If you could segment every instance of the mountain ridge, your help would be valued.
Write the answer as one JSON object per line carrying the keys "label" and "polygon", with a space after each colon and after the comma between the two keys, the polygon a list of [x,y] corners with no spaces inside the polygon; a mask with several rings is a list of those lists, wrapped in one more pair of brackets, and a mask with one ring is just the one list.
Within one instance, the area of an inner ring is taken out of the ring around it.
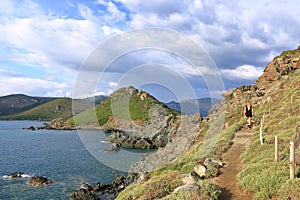
{"label": "mountain ridge", "polygon": [[179,112],[183,114],[187,114],[189,115],[193,114],[200,113],[201,116],[208,116],[209,111],[213,108],[214,105],[220,103],[221,101],[222,100],[211,98],[201,98],[197,99],[186,99],[180,102],[172,101],[165,104],[170,108]]}

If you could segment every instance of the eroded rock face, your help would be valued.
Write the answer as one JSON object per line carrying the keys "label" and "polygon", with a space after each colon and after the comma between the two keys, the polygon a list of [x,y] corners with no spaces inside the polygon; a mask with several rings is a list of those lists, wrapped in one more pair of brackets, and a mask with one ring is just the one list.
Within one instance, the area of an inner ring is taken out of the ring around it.
{"label": "eroded rock face", "polygon": [[53,181],[45,177],[37,176],[35,176],[31,178],[30,179],[28,182],[28,184],[35,186],[40,187],[54,183],[53,182]]}
{"label": "eroded rock face", "polygon": [[118,194],[123,190],[125,189],[125,187],[132,183],[137,181],[138,177],[138,175],[133,173],[129,173],[127,177],[116,175],[112,183],[110,184],[103,184],[99,182],[94,185],[93,186],[86,183],[84,183],[80,189],[76,190],[73,191],[70,197],[70,200],[88,200],[109,199],[115,199]]}
{"label": "eroded rock face", "polygon": [[300,45],[297,49],[283,52],[280,56],[276,57],[273,61],[268,64],[265,69],[263,74],[259,77],[253,86],[253,92],[259,95],[260,96],[264,96],[266,88],[269,88],[278,81],[282,79],[294,71],[300,69]]}
{"label": "eroded rock face", "polygon": [[118,146],[135,148],[148,149],[154,149],[159,148],[165,146],[168,140],[165,138],[159,137],[162,139],[161,140],[153,138],[136,136],[135,135],[131,135],[124,133],[112,132],[106,139],[106,140],[116,144]]}
{"label": "eroded rock face", "polygon": [[[169,163],[177,158],[187,149],[191,146],[195,139],[199,130],[201,125],[204,118],[197,114],[194,115],[182,115],[180,119],[170,127],[169,131],[165,132],[169,134],[164,135],[168,141],[164,147],[159,148],[155,153],[146,155],[142,157],[141,161],[137,162],[136,164],[132,165],[130,171],[137,173],[145,173],[150,171],[154,169],[155,167],[162,166]],[[171,129],[172,126],[172,131]]]}

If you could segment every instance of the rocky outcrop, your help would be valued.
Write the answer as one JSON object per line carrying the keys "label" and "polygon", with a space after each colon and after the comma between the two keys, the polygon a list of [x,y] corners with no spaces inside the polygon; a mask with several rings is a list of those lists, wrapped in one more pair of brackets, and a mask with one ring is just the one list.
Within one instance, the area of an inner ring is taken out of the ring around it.
{"label": "rocky outcrop", "polygon": [[244,105],[247,100],[251,100],[253,105],[262,104],[266,102],[271,102],[277,98],[279,90],[284,88],[285,83],[289,81],[289,74],[300,70],[300,46],[294,50],[290,50],[282,52],[279,56],[275,57],[272,62],[268,63],[263,73],[256,81],[252,86],[244,86],[230,90],[224,93],[223,96],[224,97],[223,101],[233,109],[237,108],[241,105]]}
{"label": "rocky outcrop", "polygon": [[197,138],[198,132],[204,124],[204,118],[198,114],[193,115],[182,115],[181,118],[177,119],[176,124],[174,123],[169,132],[165,137],[169,140],[164,147],[160,148],[153,154],[144,155],[141,160],[132,166],[130,170],[131,172],[140,173],[145,173],[150,171],[159,166],[163,166],[178,158],[181,154],[191,146],[196,138]]}
{"label": "rocky outcrop", "polygon": [[54,183],[53,182],[53,181],[45,177],[37,176],[35,176],[31,178],[30,179],[28,182],[28,184],[35,186],[40,187]]}
{"label": "rocky outcrop", "polygon": [[123,190],[125,189],[125,187],[132,183],[137,181],[139,177],[138,174],[133,173],[129,173],[127,177],[116,175],[115,176],[113,182],[110,184],[103,184],[99,182],[94,185],[93,186],[86,183],[84,183],[80,189],[73,191],[70,197],[70,200],[84,200],[89,199],[93,200],[102,199],[115,199],[118,194]]}
{"label": "rocky outcrop", "polygon": [[37,129],[33,126],[28,126],[30,127],[24,129],[34,131]]}
{"label": "rocky outcrop", "polygon": [[76,128],[75,126],[68,124],[65,122],[69,119],[67,118],[57,118],[53,120],[49,123],[43,126],[38,128],[38,129],[42,129],[53,130],[51,129],[58,130],[75,130]]}
{"label": "rocky outcrop", "polygon": [[70,197],[70,200],[100,200],[100,199],[95,193],[90,191],[83,188],[73,191]]}
{"label": "rocky outcrop", "polygon": [[266,67],[263,74],[257,79],[252,88],[253,95],[251,96],[256,97],[254,96],[262,97],[258,100],[264,100],[261,98],[265,96],[269,97],[274,93],[278,91],[282,86],[282,80],[287,79],[289,74],[294,72],[295,71],[300,69],[300,46],[296,49],[282,52],[279,56],[275,57],[272,62],[269,63]]}
{"label": "rocky outcrop", "polygon": [[147,137],[143,137],[131,135],[125,133],[113,132],[105,139],[108,141],[114,143],[116,143],[118,146],[135,148],[148,149],[155,149],[160,148],[165,146],[168,140],[165,136],[161,135],[158,136],[160,137],[151,137],[153,138]]}

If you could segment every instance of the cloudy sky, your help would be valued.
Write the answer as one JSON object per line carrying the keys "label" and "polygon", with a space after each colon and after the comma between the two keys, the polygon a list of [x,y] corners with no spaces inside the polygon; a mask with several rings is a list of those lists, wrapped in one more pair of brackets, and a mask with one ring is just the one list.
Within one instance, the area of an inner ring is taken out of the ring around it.
{"label": "cloudy sky", "polygon": [[[94,75],[98,76],[97,86],[92,91],[96,94],[106,95],[122,84],[131,84],[148,90],[162,100],[167,101],[172,100],[177,94],[173,90],[174,85],[164,85],[157,81],[151,81],[151,77],[159,77],[176,81],[176,77],[180,77],[190,84],[197,97],[203,97],[208,96],[207,80],[201,76],[211,70],[205,69],[198,73],[198,79],[194,64],[189,62],[175,51],[168,51],[171,46],[159,50],[159,41],[154,42],[153,49],[143,48],[145,44],[137,45],[135,51],[126,52],[126,48],[121,48],[124,52],[116,58],[114,52],[118,45],[107,41],[118,41],[118,35],[145,28],[155,28],[164,29],[188,38],[198,44],[216,66],[222,76],[225,90],[242,85],[252,84],[262,72],[267,63],[284,50],[297,48],[300,40],[300,19],[299,15],[300,5],[296,0],[285,1],[275,0],[252,1],[248,0],[143,0],[116,0],[112,1],[100,0],[0,0],[0,96],[16,93],[38,96],[73,96],[76,84],[86,65],[91,59],[90,55],[105,44],[114,44],[105,46],[105,54],[110,55],[115,58],[106,69],[99,69]],[[134,38],[120,45],[134,44],[138,42]],[[134,83],[136,79],[146,80],[142,77],[148,77],[147,82]],[[89,80],[89,74],[93,74],[93,70],[89,69],[90,73],[85,73],[85,81]],[[162,35],[158,35],[162,42],[169,41]],[[174,44],[184,46],[175,38]]]}

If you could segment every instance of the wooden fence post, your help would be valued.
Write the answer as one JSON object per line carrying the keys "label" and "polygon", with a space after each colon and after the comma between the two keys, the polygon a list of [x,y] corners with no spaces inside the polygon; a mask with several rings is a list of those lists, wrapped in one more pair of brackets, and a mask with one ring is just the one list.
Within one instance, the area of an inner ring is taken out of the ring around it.
{"label": "wooden fence post", "polygon": [[275,136],[275,162],[277,165],[278,161],[278,138],[279,137]]}
{"label": "wooden fence post", "polygon": [[290,180],[294,180],[295,170],[295,148],[294,143],[292,140],[290,143]]}
{"label": "wooden fence post", "polygon": [[263,144],[263,120],[264,122],[263,118],[261,118],[260,129],[260,140],[262,146]]}
{"label": "wooden fence post", "polygon": [[296,149],[299,145],[300,141],[300,124],[296,129]]}

